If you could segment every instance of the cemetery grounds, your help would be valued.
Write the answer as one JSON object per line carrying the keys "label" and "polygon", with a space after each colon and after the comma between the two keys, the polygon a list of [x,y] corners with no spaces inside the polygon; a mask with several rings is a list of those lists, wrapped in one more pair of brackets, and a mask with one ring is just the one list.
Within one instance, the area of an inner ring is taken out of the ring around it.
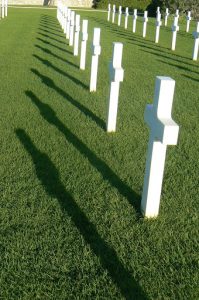
{"label": "cemetery grounds", "polygon": [[[192,33],[195,29],[195,22],[191,22],[190,33],[185,33],[186,22],[180,19],[176,50],[171,52],[171,17],[167,28],[161,27],[159,45],[155,44],[155,19],[149,19],[146,39],[142,39],[142,20],[138,17],[136,34],[132,33],[132,20],[129,16],[128,31],[123,28],[124,16],[121,27],[107,22],[107,13],[80,11],[81,19],[88,19],[89,37],[87,48],[87,62],[85,71],[79,71],[79,57],[74,57],[56,18],[56,10],[9,8],[8,19],[0,21],[0,92],[1,98],[0,139],[1,143],[0,184],[0,299],[198,299],[198,218],[199,178],[198,158],[199,149],[199,64],[191,60],[193,41]],[[180,127],[178,146],[168,147],[161,199],[160,215],[154,220],[144,219],[139,211],[142,191],[149,131],[144,121],[145,104],[153,102],[155,79],[158,75],[172,77],[176,82],[172,117]],[[122,42],[124,46],[123,53],[124,82],[120,86],[120,92],[116,134],[107,134],[105,129],[107,105],[110,82],[108,65],[112,55],[112,42]],[[97,93],[89,93],[89,81],[93,27],[100,27],[102,52],[99,61]]]}

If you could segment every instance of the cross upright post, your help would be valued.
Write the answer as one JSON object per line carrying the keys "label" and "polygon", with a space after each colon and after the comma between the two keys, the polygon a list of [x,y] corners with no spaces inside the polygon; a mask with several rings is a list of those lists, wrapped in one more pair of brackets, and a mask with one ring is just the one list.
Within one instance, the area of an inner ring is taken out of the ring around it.
{"label": "cross upright post", "polygon": [[160,7],[157,7],[156,16],[157,19],[158,15],[159,13],[160,15]]}
{"label": "cross upright post", "polygon": [[79,44],[79,40],[80,24],[80,15],[76,15],[75,18],[75,29],[74,44],[74,53],[73,51],[74,56],[78,56]]}
{"label": "cross upright post", "polygon": [[179,19],[179,9],[176,9],[175,17]]}
{"label": "cross upright post", "polygon": [[173,120],[171,116],[175,84],[174,80],[168,77],[162,77],[158,76],[156,79],[155,90],[154,103],[146,106],[144,118],[145,116],[145,121],[151,129],[150,134],[146,164],[144,182],[141,204],[141,208],[143,215],[148,218],[152,218],[157,217],[159,210],[160,201],[163,178],[164,168],[166,155],[167,145],[176,145],[178,139],[179,127]]}
{"label": "cross upright post", "polygon": [[161,16],[161,14],[159,13],[157,14],[156,23],[156,30],[155,39],[155,43],[158,43],[159,41],[160,26],[162,25]]}
{"label": "cross upright post", "polygon": [[122,25],[121,24],[122,8],[122,6],[119,6],[118,17],[118,26]]}
{"label": "cross upright post", "polygon": [[5,0],[5,17],[7,17],[8,13],[8,0]]}
{"label": "cross upright post", "polygon": [[68,10],[67,6],[65,6],[64,11],[64,34],[66,34],[67,26],[67,16]]}
{"label": "cross upright post", "polygon": [[97,83],[98,64],[98,60],[100,53],[101,55],[100,37],[100,28],[94,28],[93,40],[92,45],[92,56],[91,67],[90,84],[90,92],[94,92],[96,91]]}
{"label": "cross upright post", "polygon": [[143,35],[144,39],[146,37],[146,33],[148,18],[148,11],[144,11],[143,24]]}
{"label": "cross upright post", "polygon": [[167,26],[168,18],[169,14],[169,10],[170,9],[166,8],[165,17],[165,24],[163,25]]}
{"label": "cross upright post", "polygon": [[5,13],[4,8],[5,4],[5,0],[2,0],[2,4],[1,11],[2,11],[1,16],[2,20],[5,16]]}
{"label": "cross upright post", "polygon": [[71,9],[68,8],[67,17],[66,32],[66,38],[69,39],[70,35],[70,23],[71,13]]}
{"label": "cross upright post", "polygon": [[83,20],[82,25],[82,37],[81,46],[80,63],[80,68],[81,70],[85,70],[86,58],[86,51],[88,36],[87,29],[88,31],[88,20]]}
{"label": "cross upright post", "polygon": [[111,8],[111,4],[108,4],[108,10],[107,21],[110,21]]}
{"label": "cross upright post", "polygon": [[73,46],[74,42],[74,33],[75,17],[75,12],[73,11],[71,11],[70,22],[70,31],[69,42],[69,46]]}
{"label": "cross upright post", "polygon": [[123,80],[124,75],[124,71],[121,65],[122,61],[123,44],[121,43],[113,43],[113,50],[112,61],[111,61],[109,66],[111,83],[110,88],[109,101],[108,106],[107,123],[106,128],[107,126],[107,132],[115,132],[116,130],[117,112],[118,106],[119,90],[120,84]]}
{"label": "cross upright post", "polygon": [[188,13],[186,17],[187,23],[186,28],[186,32],[189,32],[190,24],[191,18],[192,20],[191,15],[191,11],[188,11]]}
{"label": "cross upright post", "polygon": [[198,57],[199,45],[199,22],[197,22],[196,30],[197,31],[193,32],[193,35],[195,40],[194,44],[193,53],[192,59],[196,61]]}
{"label": "cross upright post", "polygon": [[137,14],[137,9],[134,9],[133,16],[133,30],[132,30],[134,34],[136,32],[136,28]]}
{"label": "cross upright post", "polygon": [[128,7],[126,7],[125,14],[125,27],[124,25],[125,29],[127,29],[128,25],[128,20],[129,12]]}
{"label": "cross upright post", "polygon": [[174,22],[172,26],[172,33],[173,31],[172,38],[172,44],[171,49],[174,51],[176,47],[176,41],[177,35],[177,31],[179,31],[178,21],[178,17],[174,17]]}
{"label": "cross upright post", "polygon": [[116,5],[113,5],[112,18],[112,23],[116,22],[115,21]]}

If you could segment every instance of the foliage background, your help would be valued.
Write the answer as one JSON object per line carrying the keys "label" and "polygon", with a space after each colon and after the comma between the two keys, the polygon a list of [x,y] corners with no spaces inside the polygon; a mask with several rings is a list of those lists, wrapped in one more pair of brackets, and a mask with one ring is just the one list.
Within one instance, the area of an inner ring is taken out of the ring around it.
{"label": "foliage background", "polygon": [[148,10],[151,16],[155,15],[157,6],[161,8],[162,13],[164,14],[165,8],[168,7],[171,13],[174,13],[176,9],[180,9],[179,10],[181,14],[186,14],[187,11],[190,10],[192,11],[192,16],[197,19],[199,19],[199,0],[146,0],[122,0],[118,1],[114,0],[98,0],[94,1],[94,6],[98,8],[107,8],[109,2],[111,4],[116,4],[116,7],[119,7],[119,5],[122,5],[124,11],[124,8],[128,6],[130,11],[135,8],[142,12],[145,10]]}

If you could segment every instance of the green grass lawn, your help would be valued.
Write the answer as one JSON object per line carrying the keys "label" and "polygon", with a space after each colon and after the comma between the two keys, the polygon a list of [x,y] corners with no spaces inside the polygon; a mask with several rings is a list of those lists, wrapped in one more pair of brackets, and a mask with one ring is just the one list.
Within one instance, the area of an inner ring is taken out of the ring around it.
{"label": "green grass lawn", "polygon": [[[137,33],[133,35],[131,31],[132,23],[129,17],[129,31],[107,22],[107,14],[80,11],[81,18],[89,19],[89,35],[86,71],[79,71],[79,58],[74,56],[56,19],[56,11],[33,9],[28,10],[11,8],[8,18],[0,21],[0,140],[1,144],[0,159],[0,299],[159,299],[198,299],[198,237],[199,158],[199,63],[191,61],[193,42],[191,34],[185,34],[185,22],[181,24],[181,30],[178,34],[176,51],[171,53],[171,19],[168,28],[161,28],[159,45],[154,44],[155,31],[153,18],[149,21],[146,40],[141,37],[142,27],[141,18],[137,24]],[[158,75],[171,77],[176,80],[173,117],[180,126],[178,146],[168,148],[159,216],[156,220],[144,220],[139,211],[143,183],[149,130],[144,121],[145,104],[153,102],[155,79]],[[125,71],[124,81],[121,85],[116,134],[107,134],[105,130],[106,112],[109,89],[109,78],[108,63],[112,55],[112,41],[124,43],[123,64]],[[99,61],[98,85],[96,93],[88,93],[91,46],[93,27],[100,27],[102,52]],[[192,21],[190,33],[195,27]]]}

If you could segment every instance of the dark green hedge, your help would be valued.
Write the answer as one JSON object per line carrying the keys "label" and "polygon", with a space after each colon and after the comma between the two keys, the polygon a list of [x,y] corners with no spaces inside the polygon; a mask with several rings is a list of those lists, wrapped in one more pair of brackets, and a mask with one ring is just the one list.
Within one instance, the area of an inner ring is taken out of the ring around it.
{"label": "dark green hedge", "polygon": [[111,4],[115,4],[117,9],[121,5],[123,8],[124,9],[125,7],[129,7],[129,11],[130,10],[137,8],[139,11],[143,11],[146,10],[149,5],[150,5],[151,1],[152,0],[98,0],[100,1],[95,1],[95,6],[96,8],[100,8],[107,9],[109,3]]}

